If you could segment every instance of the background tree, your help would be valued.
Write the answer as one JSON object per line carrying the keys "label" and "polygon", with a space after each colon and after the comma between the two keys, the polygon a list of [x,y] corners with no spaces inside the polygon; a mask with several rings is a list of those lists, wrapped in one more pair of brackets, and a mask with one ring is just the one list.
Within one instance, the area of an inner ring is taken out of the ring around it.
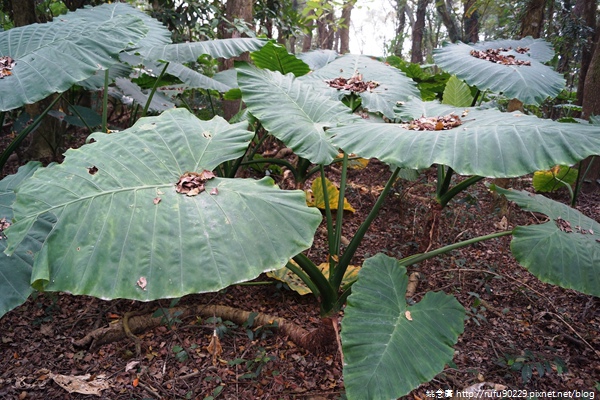
{"label": "background tree", "polygon": [[427,0],[418,0],[416,14],[415,23],[412,30],[412,32],[411,63],[423,63],[423,41],[425,25],[425,20],[427,8],[429,1]]}

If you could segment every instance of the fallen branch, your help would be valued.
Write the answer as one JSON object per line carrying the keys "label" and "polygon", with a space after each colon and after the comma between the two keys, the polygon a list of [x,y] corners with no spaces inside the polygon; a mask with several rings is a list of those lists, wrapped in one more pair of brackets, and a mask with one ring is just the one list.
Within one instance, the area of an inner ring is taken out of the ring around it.
{"label": "fallen branch", "polygon": [[[321,326],[313,330],[309,331],[298,325],[285,319],[266,314],[259,313],[253,320],[256,326],[276,324],[278,330],[284,335],[288,336],[293,343],[313,353],[319,352],[335,343],[335,333],[330,319],[324,319]],[[167,309],[168,314],[180,318],[192,317],[196,316],[209,317],[215,316],[241,325],[250,318],[251,312],[220,305],[197,305],[189,307],[178,307]],[[75,347],[86,348],[93,350],[97,349],[102,345],[122,340],[128,337],[123,325],[123,321],[119,320],[105,327],[94,330],[81,339],[73,341]],[[141,315],[133,315],[128,318],[127,325],[131,334],[137,334],[157,327],[164,324],[164,316],[153,317],[152,313]]]}

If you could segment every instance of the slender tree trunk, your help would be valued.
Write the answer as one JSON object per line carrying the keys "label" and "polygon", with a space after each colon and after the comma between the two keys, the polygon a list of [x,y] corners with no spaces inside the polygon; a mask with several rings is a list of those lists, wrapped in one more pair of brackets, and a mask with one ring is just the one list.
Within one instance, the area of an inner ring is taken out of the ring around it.
{"label": "slender tree trunk", "polygon": [[391,51],[392,54],[399,57],[402,57],[403,44],[404,40],[404,32],[406,25],[406,17],[408,12],[407,7],[406,0],[397,0],[396,5],[397,23],[395,33],[395,37]]}
{"label": "slender tree trunk", "polygon": [[[307,22],[307,28],[308,32],[304,35],[303,39],[302,48],[302,52],[307,52],[311,50],[312,46],[312,39],[313,35],[312,33],[314,26],[314,25],[312,18],[308,24]],[[314,16],[314,10],[310,10],[308,14],[308,18]]]}
{"label": "slender tree trunk", "polygon": [[[596,40],[593,54],[588,68],[584,85],[583,94],[582,113],[584,118],[588,118],[593,115],[600,115],[600,97],[598,94],[598,88],[600,88],[600,35],[596,35]],[[582,186],[582,192],[600,192],[600,183],[598,183],[600,179],[600,153],[594,158],[592,166],[592,157],[588,157],[587,159],[580,163],[580,169],[583,173],[590,165],[590,169],[585,180],[591,184],[584,183]]]}
{"label": "slender tree trunk", "polygon": [[451,3],[442,0],[438,0],[436,3],[436,9],[442,19],[442,21],[448,32],[449,39],[453,43],[461,39],[460,30],[456,18],[452,15],[451,8],[452,10]]}
{"label": "slender tree trunk", "polygon": [[526,10],[525,14],[522,19],[521,24],[521,37],[531,36],[534,38],[540,38],[543,28],[544,11],[546,0],[529,0]]}
{"label": "slender tree trunk", "polygon": [[340,45],[339,52],[342,54],[348,53],[350,51],[349,44],[349,38],[351,19],[351,13],[356,1],[357,0],[347,0],[343,5],[341,17],[343,26],[339,29],[339,33]]}
{"label": "slender tree trunk", "polygon": [[[247,23],[251,23],[253,19],[253,13],[252,0],[228,0],[226,6],[226,17],[230,22],[237,18],[242,20]],[[240,111],[241,100],[225,100],[223,103],[223,110],[225,119],[229,120]],[[225,70],[233,68],[235,60],[250,61],[249,53],[244,53],[238,57],[230,59],[223,60],[219,68],[221,70]],[[237,30],[233,30],[230,32],[222,26],[222,37],[227,38],[238,38],[242,36]]]}
{"label": "slender tree trunk", "polygon": [[424,33],[425,23],[426,11],[428,0],[418,0],[417,7],[415,23],[412,32],[412,38],[411,61],[413,63],[423,63],[423,54],[422,45]]}
{"label": "slender tree trunk", "polygon": [[322,49],[333,49],[334,41],[335,38],[334,33],[334,16],[333,12],[327,12],[324,16],[317,21],[318,47]]}
{"label": "slender tree trunk", "polygon": [[479,41],[479,13],[477,9],[476,2],[478,0],[466,0],[464,3],[464,30],[463,41],[466,42],[475,43]]}
{"label": "slender tree trunk", "polygon": [[582,50],[580,71],[577,89],[577,104],[583,105],[584,87],[587,72],[592,58],[594,48],[593,44],[598,40],[599,36],[596,27],[596,15],[595,11],[597,7],[597,0],[577,0],[573,13],[576,18],[581,18],[587,27],[591,28],[595,35],[588,37],[588,46],[584,46]]}

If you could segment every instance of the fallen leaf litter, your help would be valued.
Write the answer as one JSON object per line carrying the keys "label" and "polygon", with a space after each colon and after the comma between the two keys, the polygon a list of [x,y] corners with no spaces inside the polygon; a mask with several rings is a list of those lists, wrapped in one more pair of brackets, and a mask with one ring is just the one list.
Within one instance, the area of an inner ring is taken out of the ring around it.
{"label": "fallen leaf litter", "polygon": [[356,93],[361,93],[367,91],[371,91],[380,85],[379,83],[374,81],[363,81],[363,74],[358,74],[348,79],[340,77],[324,81],[331,87],[341,90],[349,90]]}
{"label": "fallen leaf litter", "polygon": [[427,131],[448,130],[461,125],[462,121],[458,115],[454,114],[449,114],[444,116],[424,117],[424,116],[400,125],[407,130]]}
{"label": "fallen leaf litter", "polygon": [[200,173],[192,172],[185,172],[179,179],[176,185],[176,191],[179,193],[185,194],[188,196],[194,196],[199,194],[205,191],[205,182],[215,177],[215,175],[212,171],[204,170]]}
{"label": "fallen leaf litter", "polygon": [[3,79],[4,77],[12,75],[11,71],[16,63],[11,57],[7,56],[4,56],[0,57],[0,79]]}
{"label": "fallen leaf litter", "polygon": [[[481,51],[482,50],[471,50],[470,55],[477,58],[499,64],[506,65],[514,65],[531,66],[531,61],[517,60],[514,55],[504,55],[499,53],[506,52],[512,50],[511,46],[509,48],[492,48]],[[529,51],[529,47],[517,47],[516,52],[520,54],[524,54]]]}

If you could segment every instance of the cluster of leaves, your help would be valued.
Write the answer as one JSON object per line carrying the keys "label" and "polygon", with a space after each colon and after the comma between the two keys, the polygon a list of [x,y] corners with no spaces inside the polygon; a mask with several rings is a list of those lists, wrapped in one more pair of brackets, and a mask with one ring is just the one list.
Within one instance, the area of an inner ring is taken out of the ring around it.
{"label": "cluster of leaves", "polygon": [[[353,255],[402,169],[438,168],[437,200],[444,205],[460,191],[485,177],[515,177],[561,164],[570,165],[600,150],[599,128],[588,124],[563,124],[518,113],[503,113],[489,105],[480,108],[468,106],[474,99],[469,85],[506,94],[533,105],[560,92],[564,81],[542,62],[553,56],[546,42],[534,40],[497,42],[493,48],[528,47],[530,52],[514,56],[531,65],[495,64],[469,56],[476,47],[462,44],[450,45],[436,52],[435,63],[453,75],[441,93],[446,104],[420,99],[417,84],[398,69],[367,57],[316,52],[295,57],[277,45],[252,38],[172,44],[163,25],[119,2],[66,15],[60,24],[19,28],[0,35],[0,54],[17,60],[12,75],[0,81],[0,90],[16,95],[0,98],[0,108],[7,111],[83,82],[104,68],[107,88],[118,59],[132,59],[178,78],[187,87],[199,87],[241,97],[248,107],[233,124],[217,116],[204,122],[185,109],[170,107],[160,115],[139,119],[131,128],[115,133],[93,133],[85,146],[66,152],[64,163],[43,168],[32,162],[0,182],[0,216],[12,222],[0,247],[8,255],[0,266],[0,310],[2,314],[22,303],[34,289],[147,301],[218,290],[287,265],[320,300],[322,315],[334,314],[347,303],[342,326],[345,383],[348,399],[397,398],[433,377],[452,359],[454,344],[462,332],[465,309],[453,296],[430,292],[417,304],[406,303],[407,266],[477,241],[513,234],[511,248],[518,261],[542,281],[600,296],[600,224],[566,206],[539,195],[491,187],[528,210],[548,215],[548,222],[473,239],[399,260],[380,253],[366,260],[356,275],[347,280]],[[321,173],[321,190],[328,230],[329,268],[320,268],[300,252],[310,247],[322,214],[307,205],[304,191],[279,189],[269,177],[258,180],[232,178],[241,165],[266,161],[254,158],[259,132],[267,132],[291,148],[299,160],[294,166],[286,162],[300,183],[313,173]],[[343,213],[332,215],[333,203],[342,210],[350,154],[380,159],[394,170],[379,199],[344,250],[341,245]],[[228,58],[251,50],[254,64],[237,63],[234,75],[209,78],[186,66],[203,55]],[[462,123],[432,130],[409,130],[410,121],[460,115]],[[341,76],[378,83],[370,90],[360,92],[333,88],[326,83]],[[330,198],[323,166],[341,162],[342,175],[338,198]],[[246,366],[255,374],[270,361],[267,354],[259,354]],[[71,65],[70,74],[61,74],[63,64],[78,54],[82,59]],[[138,100],[148,111],[153,92],[138,94]],[[559,219],[586,230],[568,232],[555,222]],[[23,35],[39,38],[36,46],[20,46]],[[453,174],[472,175],[454,187],[450,187]],[[214,171],[215,178],[193,180],[204,171]],[[32,77],[40,74],[54,77],[41,85]],[[192,197],[177,188],[191,184]],[[58,59],[55,63],[40,64],[40,59]],[[62,41],[45,39],[50,31]],[[352,114],[359,107],[364,118]]]}

